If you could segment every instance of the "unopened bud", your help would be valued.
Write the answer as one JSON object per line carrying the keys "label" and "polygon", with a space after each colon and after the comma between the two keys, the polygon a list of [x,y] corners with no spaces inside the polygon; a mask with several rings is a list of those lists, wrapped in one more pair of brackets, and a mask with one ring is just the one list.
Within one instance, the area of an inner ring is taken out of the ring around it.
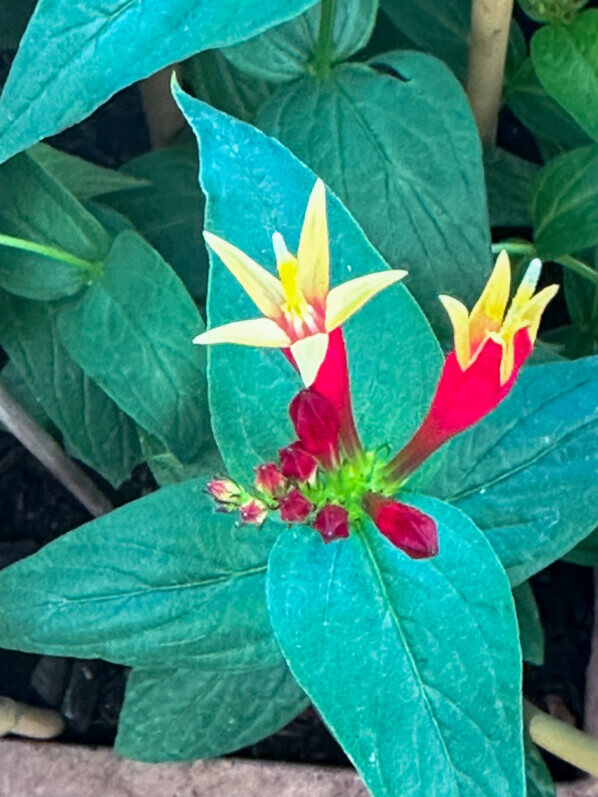
{"label": "unopened bud", "polygon": [[332,468],[338,463],[338,447],[339,423],[338,416],[331,402],[310,387],[299,392],[290,405],[289,412],[300,442],[306,450],[320,461],[325,468]]}
{"label": "unopened bud", "polygon": [[281,498],[279,504],[281,519],[287,522],[303,522],[306,520],[313,508],[313,504],[297,489],[293,489],[285,496]]}
{"label": "unopened bud", "polygon": [[241,490],[234,482],[229,479],[213,479],[207,483],[207,489],[214,499],[221,503],[237,505],[241,495]]}
{"label": "unopened bud", "polygon": [[240,506],[240,512],[242,521],[247,524],[262,525],[266,519],[268,514],[268,508],[263,502],[258,499],[253,498]]}
{"label": "unopened bud", "polygon": [[288,479],[292,479],[301,482],[313,482],[317,469],[317,463],[314,457],[304,449],[300,442],[297,441],[284,448],[279,450],[282,474]]}
{"label": "unopened bud", "polygon": [[348,513],[346,509],[340,506],[331,504],[323,507],[317,514],[314,523],[314,527],[321,535],[325,543],[330,542],[335,539],[349,537],[349,532]]}
{"label": "unopened bud", "polygon": [[286,488],[286,480],[283,474],[276,464],[272,463],[268,463],[257,467],[256,474],[255,484],[258,490],[269,496],[278,497],[283,494]]}
{"label": "unopened bud", "polygon": [[438,554],[438,537],[436,523],[432,518],[415,508],[375,493],[368,493],[364,500],[364,506],[381,533],[389,539],[391,543],[402,550],[412,559],[430,558]]}

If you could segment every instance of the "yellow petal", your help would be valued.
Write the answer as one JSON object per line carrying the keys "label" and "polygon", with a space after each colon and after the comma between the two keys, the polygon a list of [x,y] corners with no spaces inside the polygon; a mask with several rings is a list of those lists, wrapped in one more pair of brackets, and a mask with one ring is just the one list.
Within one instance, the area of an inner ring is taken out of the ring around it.
{"label": "yellow petal", "polygon": [[326,213],[326,191],[324,183],[319,178],[315,184],[309,199],[301,232],[297,258],[299,263],[299,286],[307,302],[312,304],[324,301],[329,289],[329,237]]}
{"label": "yellow petal", "polygon": [[559,289],[559,285],[550,285],[543,289],[529,301],[517,319],[517,326],[520,328],[527,326],[532,343],[536,340],[541,319],[543,313],[549,303],[554,297]]}
{"label": "yellow petal", "polygon": [[207,243],[220,258],[229,270],[239,282],[258,308],[268,317],[275,318],[280,315],[280,308],[284,301],[284,294],[280,281],[238,248],[209,232],[205,231],[204,236]]}
{"label": "yellow petal", "polygon": [[470,363],[471,359],[471,347],[469,329],[469,317],[467,309],[461,302],[449,296],[441,295],[439,298],[448,314],[453,327],[454,337],[454,347],[458,363],[462,370],[466,369]]}
{"label": "yellow petal", "polygon": [[370,274],[350,280],[330,290],[326,300],[326,328],[329,332],[341,325],[367,302],[381,291],[402,279],[408,272],[400,270],[389,270]]}
{"label": "yellow petal", "polygon": [[289,346],[291,341],[283,330],[272,320],[264,318],[234,322],[213,328],[202,333],[193,340],[194,343],[207,345],[212,344],[228,343],[260,347],[267,347],[284,348]]}
{"label": "yellow petal", "polygon": [[300,340],[290,346],[290,348],[305,386],[308,387],[312,385],[323,362],[328,348],[328,335],[323,333],[317,333]]}
{"label": "yellow petal", "polygon": [[503,350],[500,368],[500,382],[501,386],[505,384],[511,376],[514,368],[515,360],[514,338],[509,336],[508,338],[502,338],[503,342]]}
{"label": "yellow petal", "polygon": [[511,272],[508,254],[503,249],[498,256],[492,273],[482,293],[470,315],[470,340],[472,347],[476,346],[485,338],[487,333],[500,330],[510,292]]}
{"label": "yellow petal", "polygon": [[511,312],[516,313],[522,309],[531,300],[536,288],[541,273],[542,263],[539,258],[534,258],[528,266],[511,304]]}

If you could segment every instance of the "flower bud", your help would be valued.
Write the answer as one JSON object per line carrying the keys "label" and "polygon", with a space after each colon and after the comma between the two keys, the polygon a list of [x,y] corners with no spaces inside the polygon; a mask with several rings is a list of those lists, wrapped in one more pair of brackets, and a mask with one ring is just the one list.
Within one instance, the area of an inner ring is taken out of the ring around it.
{"label": "flower bud", "polygon": [[286,495],[281,498],[279,504],[281,519],[287,522],[304,522],[312,510],[313,505],[299,490],[295,488]]}
{"label": "flower bud", "polygon": [[307,451],[320,461],[323,466],[329,469],[335,466],[338,461],[338,447],[339,425],[338,415],[330,401],[312,389],[308,388],[300,391],[291,403],[289,412],[300,442]]}
{"label": "flower bud", "polygon": [[293,479],[299,482],[313,482],[317,469],[317,463],[314,457],[304,449],[300,442],[297,441],[284,448],[279,450],[282,474],[288,479]]}
{"label": "flower bud", "polygon": [[252,498],[242,505],[240,507],[241,518],[244,523],[249,524],[262,525],[266,519],[268,514],[268,510],[266,505],[258,499]]}
{"label": "flower bud", "polygon": [[241,494],[240,488],[234,482],[229,479],[213,479],[207,483],[207,489],[214,499],[221,503],[237,505]]}
{"label": "flower bud", "polygon": [[323,507],[317,514],[314,523],[314,527],[321,535],[325,543],[330,542],[335,539],[349,537],[348,511],[342,507],[337,505],[330,504]]}
{"label": "flower bud", "polygon": [[436,523],[432,518],[415,508],[375,493],[368,493],[364,499],[364,506],[382,534],[388,538],[392,544],[404,551],[408,556],[414,559],[429,558],[435,556],[438,552],[438,539]]}
{"label": "flower bud", "polygon": [[268,463],[257,467],[256,474],[255,484],[258,490],[269,496],[277,497],[283,494],[286,488],[286,479],[276,464],[272,463]]}

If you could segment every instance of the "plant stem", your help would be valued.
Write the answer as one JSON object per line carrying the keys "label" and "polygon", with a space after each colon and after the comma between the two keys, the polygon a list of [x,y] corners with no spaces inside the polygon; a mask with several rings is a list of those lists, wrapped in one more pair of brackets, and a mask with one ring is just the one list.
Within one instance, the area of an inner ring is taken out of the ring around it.
{"label": "plant stem", "polygon": [[69,458],[55,440],[31,418],[0,381],[0,422],[81,502],[92,515],[96,517],[110,512],[113,508],[112,504],[78,465]]}
{"label": "plant stem", "polygon": [[541,747],[576,767],[592,775],[598,775],[598,737],[592,736],[557,719],[538,709],[526,700],[524,700],[524,716],[532,740]]}
{"label": "plant stem", "polygon": [[[594,283],[598,286],[598,272],[593,268],[582,261],[570,255],[565,255],[554,259],[555,262]],[[526,255],[532,258],[538,255],[532,243],[523,241],[511,242],[507,241],[496,244],[492,244],[492,251],[495,255],[504,249],[510,254],[519,255]]]}
{"label": "plant stem", "polygon": [[94,273],[98,270],[99,266],[95,263],[81,259],[58,247],[44,245],[24,239],[0,233],[0,244],[8,247],[30,252],[58,261],[72,265],[87,272]]}
{"label": "plant stem", "polygon": [[56,711],[51,709],[29,706],[4,697],[0,697],[0,737],[9,734],[13,734],[34,739],[51,739],[61,734],[65,727],[65,723],[61,715]]}
{"label": "plant stem", "polygon": [[333,42],[333,32],[336,13],[336,0],[322,0],[318,37],[315,46],[313,65],[316,74],[321,75],[326,75],[330,70],[332,62]]}
{"label": "plant stem", "polygon": [[482,141],[494,143],[495,138],[502,93],[504,70],[513,4],[513,0],[472,0],[472,7],[467,92]]}

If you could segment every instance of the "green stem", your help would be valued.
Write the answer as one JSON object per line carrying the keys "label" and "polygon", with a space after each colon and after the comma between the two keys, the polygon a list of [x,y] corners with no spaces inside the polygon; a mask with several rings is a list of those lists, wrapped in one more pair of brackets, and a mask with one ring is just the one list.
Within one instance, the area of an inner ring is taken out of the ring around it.
{"label": "green stem", "polygon": [[319,75],[326,75],[330,70],[332,62],[333,44],[333,32],[336,13],[336,0],[322,0],[318,36],[315,46],[313,65],[315,73]]}
{"label": "green stem", "polygon": [[496,244],[492,244],[491,248],[494,255],[500,253],[500,251],[505,250],[510,254],[519,255],[528,255],[532,257],[536,255],[535,247],[530,242],[522,241],[505,241]]}
{"label": "green stem", "polygon": [[[565,255],[557,258],[553,258],[553,261],[598,285],[598,271],[597,271],[582,261],[570,255]],[[523,241],[507,241],[496,244],[492,244],[492,252],[496,254],[504,249],[510,254],[519,255],[525,255],[531,258],[538,255],[532,243]]]}
{"label": "green stem", "polygon": [[570,726],[538,709],[526,700],[524,700],[524,716],[531,738],[536,744],[574,766],[592,775],[598,776],[598,738]]}
{"label": "green stem", "polygon": [[82,259],[58,247],[48,246],[24,239],[0,233],[0,244],[5,246],[40,255],[56,261],[63,262],[85,271],[91,274],[96,273],[99,267],[97,263],[93,263]]}

